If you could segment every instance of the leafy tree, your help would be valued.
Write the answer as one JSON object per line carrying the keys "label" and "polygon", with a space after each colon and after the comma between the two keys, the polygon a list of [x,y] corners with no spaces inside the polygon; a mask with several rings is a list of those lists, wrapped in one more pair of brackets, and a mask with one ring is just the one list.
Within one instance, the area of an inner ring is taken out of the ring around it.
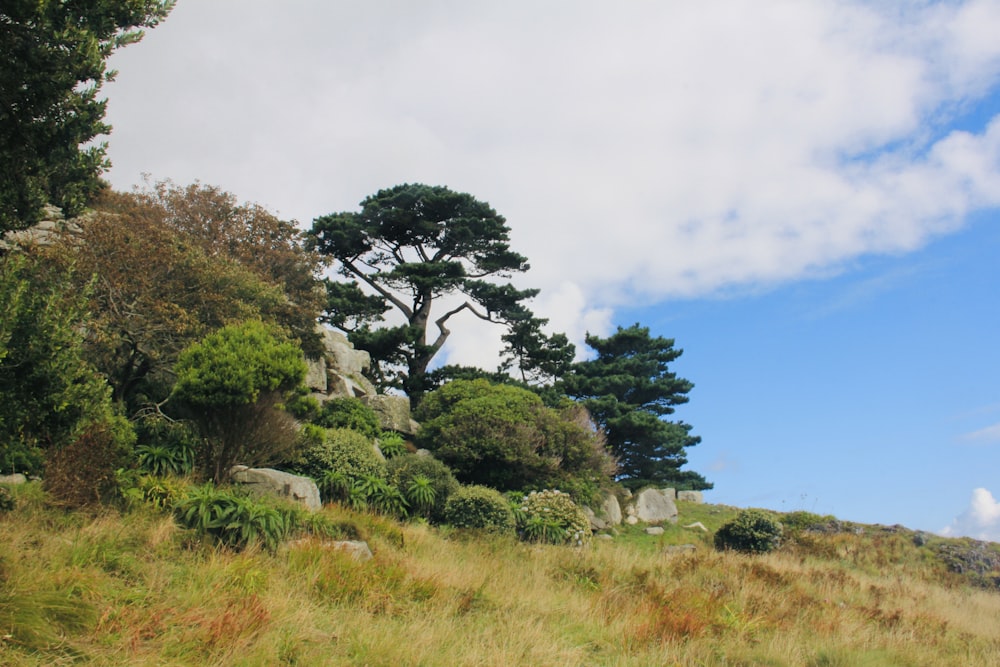
{"label": "leafy tree", "polygon": [[594,359],[574,364],[562,385],[567,395],[580,400],[606,435],[608,445],[619,460],[621,481],[626,487],[637,488],[647,485],[669,485],[691,489],[707,489],[713,486],[697,473],[679,470],[686,462],[684,450],[701,442],[699,437],[690,435],[691,426],[679,421],[668,421],[662,418],[673,413],[675,406],[686,403],[693,384],[670,371],[668,366],[682,354],[682,350],[674,349],[672,339],[650,336],[649,329],[636,324],[626,329],[619,327],[616,333],[607,338],[588,335],[585,342],[598,353]]}
{"label": "leafy tree", "polygon": [[45,203],[57,204],[67,215],[75,215],[100,188],[99,174],[108,166],[104,144],[84,146],[111,128],[103,122],[107,101],[96,99],[102,84],[113,79],[116,72],[107,70],[106,61],[115,49],[141,40],[143,27],[153,27],[166,17],[174,3],[169,0],[93,0],[89,2],[71,2],[55,0],[6,0],[0,7],[0,136],[0,231],[22,228],[37,222]]}
{"label": "leafy tree", "polygon": [[96,204],[98,212],[80,219],[81,233],[48,250],[54,261],[76,265],[79,287],[90,281],[92,321],[87,324],[86,355],[108,379],[117,402],[124,403],[129,414],[164,402],[174,381],[173,367],[181,350],[210,332],[231,323],[260,318],[289,328],[305,349],[312,336],[321,303],[315,291],[314,259],[299,247],[299,232],[253,205],[237,205],[232,196],[204,186],[175,187],[160,183],[154,190],[124,194],[106,191]]}
{"label": "leafy tree", "polygon": [[306,369],[300,348],[285,339],[280,331],[259,321],[248,322],[224,327],[184,350],[177,361],[177,379],[172,396],[185,406],[204,437],[201,463],[216,482],[221,482],[234,464],[258,465],[277,459],[288,452],[296,441],[297,428],[292,417],[280,407],[284,396],[302,383]]}
{"label": "leafy tree", "polygon": [[417,444],[429,450],[440,460],[452,469],[461,483],[486,485],[500,490],[525,490],[560,487],[587,501],[595,491],[609,483],[614,470],[613,463],[593,429],[579,421],[579,414],[568,408],[562,411],[546,407],[538,396],[529,390],[509,385],[495,385],[480,379],[454,381],[428,394],[414,416],[423,424],[417,435]]}
{"label": "leafy tree", "polygon": [[88,425],[108,423],[113,417],[110,393],[104,380],[84,359],[82,326],[86,320],[86,294],[78,290],[71,273],[38,257],[12,253],[0,258],[0,469],[32,473],[40,473],[45,451],[67,447]]}
{"label": "leafy tree", "polygon": [[[347,332],[356,346],[371,352],[376,383],[382,387],[397,387],[407,392],[415,406],[424,392],[431,388],[427,375],[429,365],[450,336],[449,321],[465,311],[483,320],[510,326],[531,315],[523,302],[537,294],[537,290],[518,290],[511,283],[499,284],[485,279],[505,278],[528,269],[526,258],[509,249],[509,229],[504,218],[484,202],[441,186],[406,184],[377,192],[361,202],[361,211],[336,213],[316,218],[310,233],[310,246],[332,260],[340,274],[351,282],[328,284],[328,303],[325,320]],[[402,324],[377,327],[390,309],[401,317]],[[457,296],[438,317],[431,313],[435,302]]]}

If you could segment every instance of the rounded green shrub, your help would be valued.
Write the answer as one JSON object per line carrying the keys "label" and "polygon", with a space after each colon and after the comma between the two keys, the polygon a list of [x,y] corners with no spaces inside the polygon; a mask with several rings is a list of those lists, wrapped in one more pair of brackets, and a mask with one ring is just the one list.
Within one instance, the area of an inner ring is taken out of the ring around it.
{"label": "rounded green shrub", "polygon": [[388,477],[390,482],[405,493],[410,505],[411,514],[424,517],[433,522],[443,522],[445,504],[450,496],[459,489],[459,484],[450,468],[429,454],[408,453],[390,459],[387,463]]}
{"label": "rounded green shrub", "polygon": [[717,550],[731,550],[747,553],[766,553],[779,547],[783,533],[783,525],[771,514],[762,510],[748,509],[740,512],[735,518],[721,526],[714,536],[714,543]]}
{"label": "rounded green shrub", "polygon": [[474,529],[500,534],[512,534],[515,529],[514,515],[507,501],[499,491],[485,486],[474,485],[461,487],[450,496],[445,505],[444,518],[447,523],[457,528]]}
{"label": "rounded green shrub", "polygon": [[333,428],[321,433],[312,428],[308,432],[308,441],[299,458],[291,466],[295,472],[311,477],[321,483],[329,473],[339,473],[352,482],[367,476],[374,476],[382,479],[386,478],[386,463],[376,452],[371,440],[357,431],[345,428]]}
{"label": "rounded green shrub", "polygon": [[357,431],[370,438],[378,437],[381,431],[378,415],[371,408],[355,397],[339,397],[324,402],[314,420],[315,423],[325,428],[345,428]]}
{"label": "rounded green shrub", "polygon": [[569,494],[556,490],[533,491],[523,498],[520,507],[518,529],[523,539],[530,541],[545,542],[555,544],[569,544],[581,546],[591,540],[591,530],[589,520],[582,510],[573,500]]}

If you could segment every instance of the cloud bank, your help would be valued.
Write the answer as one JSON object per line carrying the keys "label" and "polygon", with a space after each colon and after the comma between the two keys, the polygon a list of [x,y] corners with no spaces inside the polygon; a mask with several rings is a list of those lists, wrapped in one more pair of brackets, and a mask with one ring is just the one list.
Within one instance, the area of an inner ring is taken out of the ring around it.
{"label": "cloud bank", "polygon": [[[906,252],[960,227],[971,211],[1000,205],[1000,120],[989,114],[963,131],[951,122],[972,112],[1000,81],[1000,4],[985,0],[905,5],[854,2],[764,3],[741,0],[714,3],[604,2],[496,3],[252,3],[216,0],[211,3],[180,3],[166,23],[114,57],[120,81],[108,87],[113,184],[128,188],[143,171],[182,182],[200,178],[308,224],[314,216],[354,208],[366,195],[401,182],[444,184],[488,201],[509,220],[514,248],[533,260],[524,284],[543,289],[536,310],[578,341],[586,330],[604,334],[617,307],[787,281],[834,271],[859,255]],[[452,362],[476,361],[452,347]]]}
{"label": "cloud bank", "polygon": [[976,488],[972,493],[969,507],[964,511],[948,526],[941,530],[941,535],[955,537],[964,536],[986,541],[1000,542],[1000,504],[989,490],[982,488]]}

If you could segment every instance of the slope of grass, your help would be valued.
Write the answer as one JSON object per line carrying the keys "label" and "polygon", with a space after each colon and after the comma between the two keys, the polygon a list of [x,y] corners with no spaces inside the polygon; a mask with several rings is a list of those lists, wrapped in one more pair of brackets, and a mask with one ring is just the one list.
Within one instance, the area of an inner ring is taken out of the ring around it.
{"label": "slope of grass", "polygon": [[[0,519],[0,664],[9,665],[559,665],[1000,665],[1000,593],[975,587],[936,556],[933,541],[919,547],[909,531],[868,527],[824,532],[804,530],[776,553],[755,557],[712,551],[710,534],[681,526],[699,520],[712,531],[736,510],[711,506],[681,506],[681,524],[653,537],[634,527],[584,549],[524,544],[508,539],[478,537],[419,524],[403,524],[334,507],[323,510],[334,520],[356,525],[375,553],[374,560],[359,563],[313,539],[271,553],[222,551],[178,528],[168,514],[147,507],[126,512],[70,513],[48,507],[36,486],[17,489],[18,508]],[[695,550],[670,550],[677,544],[695,544]]]}

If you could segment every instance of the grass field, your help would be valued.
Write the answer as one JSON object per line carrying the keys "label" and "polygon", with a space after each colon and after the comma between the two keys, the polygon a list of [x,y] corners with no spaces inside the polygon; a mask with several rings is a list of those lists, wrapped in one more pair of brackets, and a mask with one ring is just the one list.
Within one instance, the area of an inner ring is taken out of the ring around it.
{"label": "grass field", "polygon": [[[597,539],[587,548],[543,546],[471,535],[329,507],[323,510],[338,522],[352,524],[370,544],[375,559],[361,563],[314,540],[270,552],[255,550],[236,553],[213,547],[178,527],[168,514],[146,506],[129,511],[69,512],[49,507],[37,484],[16,489],[18,508],[0,518],[0,665],[359,665],[494,666],[815,665],[1000,665],[1000,591],[983,586],[991,577],[957,572],[940,555],[940,547],[994,549],[962,540],[918,539],[905,529],[835,524],[833,530],[795,530],[778,551],[757,557],[713,550],[711,532],[737,512],[733,507],[682,504],[680,523],[653,537],[637,527],[623,527],[612,540]],[[710,532],[681,526],[700,520]]]}

